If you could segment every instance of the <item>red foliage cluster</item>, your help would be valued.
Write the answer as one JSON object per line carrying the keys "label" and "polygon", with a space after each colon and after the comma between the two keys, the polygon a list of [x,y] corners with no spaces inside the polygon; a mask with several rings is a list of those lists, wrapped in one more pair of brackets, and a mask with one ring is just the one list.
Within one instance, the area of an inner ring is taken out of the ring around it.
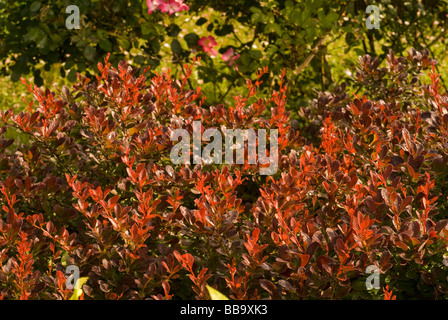
{"label": "red foliage cluster", "polygon": [[[402,75],[408,70],[418,71],[432,66],[424,53],[410,52],[409,57],[397,59],[390,53],[387,68],[381,69],[367,56],[361,59],[359,83],[380,86],[373,101],[367,96],[350,98],[342,85],[333,93],[321,93],[313,110],[302,110],[322,131],[317,148],[292,128],[290,114],[286,109],[286,88],[283,74],[279,86],[270,99],[256,99],[257,89],[265,69],[254,83],[248,81],[248,97],[235,97],[235,106],[202,107],[201,90],[186,89],[194,66],[185,66],[186,76],[177,81],[168,73],[156,74],[148,85],[145,76],[121,62],[116,70],[107,62],[98,65],[100,72],[95,81],[82,76],[72,89],[66,87],[56,93],[28,86],[38,104],[28,103],[28,112],[1,112],[2,134],[10,127],[30,136],[30,145],[18,145],[7,139],[0,139],[0,181],[2,210],[0,224],[0,296],[6,299],[68,299],[72,292],[65,287],[65,267],[74,264],[88,280],[83,287],[86,299],[209,299],[206,283],[233,299],[281,299],[438,298],[448,293],[444,256],[447,252],[448,234],[445,203],[448,193],[444,183],[447,174],[448,98],[442,95],[437,74],[430,72],[432,83],[402,101],[394,89],[397,85],[419,87],[415,74]],[[175,129],[183,128],[192,133],[194,120],[201,120],[203,128],[278,129],[279,169],[274,176],[259,176],[259,164],[172,165],[169,155],[174,143],[169,138]],[[365,284],[369,264],[380,268],[382,290],[367,291]]]}

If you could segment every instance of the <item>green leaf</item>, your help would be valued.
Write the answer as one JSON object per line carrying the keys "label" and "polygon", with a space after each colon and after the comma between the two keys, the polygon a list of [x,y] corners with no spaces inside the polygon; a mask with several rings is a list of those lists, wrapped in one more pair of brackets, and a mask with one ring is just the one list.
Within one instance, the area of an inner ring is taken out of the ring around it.
{"label": "green leaf", "polygon": [[188,33],[188,34],[184,36],[184,40],[185,40],[189,48],[192,48],[198,46],[198,41],[200,40],[199,36],[195,33]]}
{"label": "green leaf", "polygon": [[230,300],[227,297],[215,289],[207,285],[206,286],[208,291],[211,298],[211,300]]}
{"label": "green leaf", "polygon": [[86,46],[84,50],[84,56],[85,56],[87,60],[93,61],[95,56],[96,50],[94,47],[90,46]]}
{"label": "green leaf", "polygon": [[67,76],[67,79],[71,82],[72,82],[76,81],[77,75],[77,70],[75,69],[71,69]]}
{"label": "green leaf", "polygon": [[122,5],[120,1],[115,1],[114,3],[113,1],[112,11],[116,13],[117,13],[123,10]]}
{"label": "green leaf", "polygon": [[294,2],[291,0],[287,0],[285,3],[285,7],[289,9],[289,8],[293,8],[294,6]]}
{"label": "green leaf", "polygon": [[207,31],[210,32],[213,30],[214,26],[213,22],[212,24],[211,22],[207,27]]}
{"label": "green leaf", "polygon": [[339,14],[333,11],[329,13],[326,17],[326,19],[327,19],[329,23],[333,23],[337,22],[339,18]]}
{"label": "green leaf", "polygon": [[161,46],[159,41],[156,37],[155,39],[151,40],[149,44],[150,48],[153,51],[151,52],[156,54],[159,53]]}
{"label": "green leaf", "polygon": [[27,69],[28,56],[24,55],[20,55],[17,60],[17,61],[13,67],[12,66],[12,70],[19,73],[19,74],[23,74],[26,73]]}
{"label": "green leaf", "polygon": [[129,40],[128,40],[125,38],[119,38],[118,41],[119,45],[125,50],[128,50],[130,48],[130,44]]}
{"label": "green leaf", "polygon": [[281,36],[282,34],[281,28],[279,24],[275,23],[269,23],[265,26],[264,33],[269,33],[274,32],[278,35]]}
{"label": "green leaf", "polygon": [[72,68],[73,65],[74,67],[75,62],[73,58],[69,57],[71,58],[68,58],[66,62],[64,64],[64,69],[67,70]]}
{"label": "green leaf", "polygon": [[81,61],[77,63],[76,62],[77,70],[77,71],[81,73],[81,72],[85,71],[87,67],[86,63],[85,63]]}
{"label": "green leaf", "polygon": [[37,47],[38,48],[39,48],[42,53],[45,49],[47,49],[48,42],[48,38],[49,37],[45,36],[38,42]]}
{"label": "green leaf", "polygon": [[355,37],[353,33],[349,32],[350,33],[347,33],[345,37],[345,41],[349,47],[352,44],[355,39]]}
{"label": "green leaf", "polygon": [[354,52],[355,52],[357,56],[362,56],[367,53],[363,50],[358,48],[354,48]]}
{"label": "green leaf", "polygon": [[146,35],[150,34],[153,29],[154,29],[152,25],[146,22],[144,23],[142,23],[140,27],[141,27],[141,29],[142,35]]}
{"label": "green leaf", "polygon": [[112,44],[109,40],[104,38],[105,39],[100,39],[98,43],[100,47],[100,48],[107,52],[111,52],[112,50]]}
{"label": "green leaf", "polygon": [[259,13],[261,14],[262,12],[260,8],[256,7],[250,7],[250,11],[254,13]]}
{"label": "green leaf", "polygon": [[271,45],[267,47],[266,52],[269,56],[271,56],[277,52],[278,51],[278,47],[275,45]]}
{"label": "green leaf", "polygon": [[335,26],[339,18],[339,14],[333,11],[332,10],[325,18],[325,22],[324,26],[327,28],[331,28]]}
{"label": "green leaf", "polygon": [[250,62],[250,56],[247,52],[243,52],[245,53],[242,53],[239,59],[237,60],[239,60],[239,64],[246,65],[248,65]]}
{"label": "green leaf", "polygon": [[200,17],[196,23],[196,25],[200,26],[207,22],[207,19],[203,17],[201,17],[201,19]]}
{"label": "green leaf", "polygon": [[319,8],[317,12],[317,16],[320,23],[323,24],[325,23],[325,18],[326,18],[324,9],[323,8]]}
{"label": "green leaf", "polygon": [[50,37],[54,43],[59,44],[57,45],[61,44],[63,40],[61,36],[55,33],[56,34],[50,34]]}
{"label": "green leaf", "polygon": [[145,57],[142,55],[137,55],[136,57],[135,55],[134,61],[136,64],[141,65],[145,64]]}
{"label": "green leaf", "polygon": [[251,50],[249,53],[252,59],[256,60],[260,60],[261,59],[263,55],[261,51],[259,50]]}
{"label": "green leaf", "polygon": [[45,36],[45,34],[41,28],[37,26],[37,27],[30,28],[27,34],[28,39],[32,41],[37,42]]}
{"label": "green leaf", "polygon": [[215,34],[219,36],[224,36],[231,33],[234,29],[233,25],[229,24],[226,24],[222,26],[222,27],[215,31]]}
{"label": "green leaf", "polygon": [[298,8],[296,8],[291,10],[289,16],[288,14],[288,19],[291,19],[292,22],[297,25],[301,26],[303,22],[302,15]]}
{"label": "green leaf", "polygon": [[254,24],[258,23],[262,18],[261,14],[259,13],[253,13],[251,17],[251,23]]}
{"label": "green leaf", "polygon": [[20,78],[21,74],[15,71],[13,71],[11,75],[11,80],[14,82],[16,82],[20,80]]}
{"label": "green leaf", "polygon": [[171,46],[172,52],[176,55],[181,55],[182,53],[182,48],[178,40],[176,39],[175,39],[171,42]]}
{"label": "green leaf", "polygon": [[61,265],[65,267],[67,266],[67,261],[70,256],[68,254],[64,254],[61,258]]}
{"label": "green leaf", "polygon": [[83,292],[82,290],[82,286],[87,282],[88,278],[89,277],[82,277],[78,279],[77,279],[72,296],[71,296],[70,300],[79,300],[79,299]]}
{"label": "green leaf", "polygon": [[30,6],[30,10],[31,12],[35,12],[39,10],[41,6],[41,3],[37,1],[33,2]]}
{"label": "green leaf", "polygon": [[172,37],[176,37],[179,33],[181,30],[179,26],[173,23],[174,24],[169,25],[166,30],[167,30],[167,34]]}

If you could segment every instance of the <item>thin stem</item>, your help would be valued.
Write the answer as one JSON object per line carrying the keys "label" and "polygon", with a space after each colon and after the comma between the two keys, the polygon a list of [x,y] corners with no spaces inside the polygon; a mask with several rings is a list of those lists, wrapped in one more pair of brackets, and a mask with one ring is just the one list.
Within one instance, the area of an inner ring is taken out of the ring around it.
{"label": "thin stem", "polygon": [[193,87],[190,81],[189,77],[187,77],[187,75],[185,71],[184,66],[183,67],[182,63],[178,57],[177,57],[176,61],[180,66],[183,74],[187,80],[190,90],[193,90]]}

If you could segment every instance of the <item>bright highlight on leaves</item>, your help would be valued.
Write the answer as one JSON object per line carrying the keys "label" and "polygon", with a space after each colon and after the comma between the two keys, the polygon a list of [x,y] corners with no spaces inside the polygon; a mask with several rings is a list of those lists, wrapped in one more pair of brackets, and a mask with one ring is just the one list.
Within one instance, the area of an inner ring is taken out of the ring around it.
{"label": "bright highlight on leaves", "polygon": [[211,300],[229,300],[225,295],[221,293],[217,290],[207,285],[206,286],[210,296]]}
{"label": "bright highlight on leaves", "polygon": [[82,277],[77,280],[77,281],[74,288],[73,294],[70,299],[71,300],[79,300],[83,292],[82,287],[87,281],[88,279],[88,277]]}

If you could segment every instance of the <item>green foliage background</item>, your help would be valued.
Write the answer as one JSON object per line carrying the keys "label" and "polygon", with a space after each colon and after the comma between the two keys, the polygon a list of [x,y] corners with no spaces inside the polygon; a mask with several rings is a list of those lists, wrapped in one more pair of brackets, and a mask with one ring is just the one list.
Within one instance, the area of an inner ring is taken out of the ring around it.
{"label": "green foliage background", "polygon": [[[447,41],[445,37],[448,21],[448,2],[428,0],[410,1],[333,1],[317,0],[295,1],[197,0],[185,2],[191,9],[171,15],[157,11],[148,16],[146,0],[89,0],[11,1],[1,0],[0,5],[0,54],[2,82],[0,101],[2,110],[11,107],[20,100],[16,87],[20,76],[31,77],[38,86],[74,82],[77,72],[94,74],[97,61],[102,61],[107,53],[112,52],[111,60],[115,65],[124,58],[135,66],[150,66],[153,71],[168,68],[181,72],[181,66],[198,54],[203,59],[194,78],[206,93],[208,105],[228,103],[239,91],[246,78],[255,79],[257,70],[267,66],[271,72],[263,79],[265,93],[277,87],[276,76],[286,67],[289,84],[289,107],[296,110],[309,104],[317,90],[326,91],[342,80],[350,83],[354,58],[365,53],[379,57],[382,62],[391,48],[398,56],[413,46],[417,51],[427,47],[445,66]],[[380,7],[380,29],[368,30],[365,25],[367,15],[365,11],[370,3]],[[68,5],[78,5],[81,16],[81,29],[66,29],[65,20],[70,15],[64,12]],[[197,43],[200,38],[211,35],[216,38],[219,55],[213,58],[201,50]],[[240,55],[237,69],[228,66],[219,56],[231,47]]]}

